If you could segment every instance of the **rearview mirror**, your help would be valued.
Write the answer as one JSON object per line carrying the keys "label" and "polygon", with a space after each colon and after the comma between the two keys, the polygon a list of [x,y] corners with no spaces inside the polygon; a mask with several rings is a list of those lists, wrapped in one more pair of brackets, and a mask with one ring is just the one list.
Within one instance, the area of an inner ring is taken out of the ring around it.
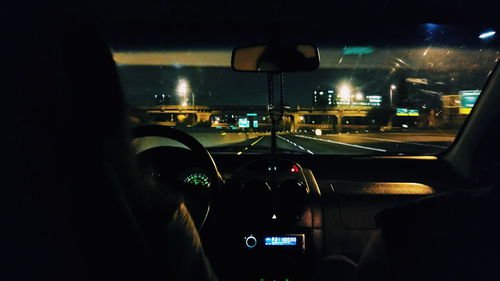
{"label": "rearview mirror", "polygon": [[319,67],[319,54],[318,50],[314,45],[306,44],[264,44],[238,47],[233,50],[231,64],[233,69],[237,71],[254,72],[269,72],[273,73],[288,72],[313,71]]}

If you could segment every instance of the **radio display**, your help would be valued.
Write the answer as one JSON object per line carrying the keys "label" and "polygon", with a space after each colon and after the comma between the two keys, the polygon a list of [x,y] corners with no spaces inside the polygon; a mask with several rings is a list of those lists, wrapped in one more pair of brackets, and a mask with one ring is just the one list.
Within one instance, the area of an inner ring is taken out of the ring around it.
{"label": "radio display", "polygon": [[291,236],[279,237],[281,236],[266,236],[264,239],[264,245],[267,246],[297,246],[297,237]]}

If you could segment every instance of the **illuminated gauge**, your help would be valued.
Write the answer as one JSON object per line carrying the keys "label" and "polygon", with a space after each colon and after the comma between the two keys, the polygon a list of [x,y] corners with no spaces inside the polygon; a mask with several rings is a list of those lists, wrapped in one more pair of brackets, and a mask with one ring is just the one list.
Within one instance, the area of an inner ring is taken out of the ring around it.
{"label": "illuminated gauge", "polygon": [[188,175],[184,177],[183,181],[186,183],[192,184],[196,186],[200,186],[209,187],[210,185],[210,181],[209,177],[205,174],[201,172],[194,172],[192,173],[188,173]]}

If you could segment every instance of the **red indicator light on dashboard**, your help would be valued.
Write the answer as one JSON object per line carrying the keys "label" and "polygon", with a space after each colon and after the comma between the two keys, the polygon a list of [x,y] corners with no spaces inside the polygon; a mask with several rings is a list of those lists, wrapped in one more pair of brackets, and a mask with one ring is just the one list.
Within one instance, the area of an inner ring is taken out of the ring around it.
{"label": "red indicator light on dashboard", "polygon": [[299,167],[298,166],[294,164],[294,166],[293,164],[290,171],[293,173],[299,172]]}

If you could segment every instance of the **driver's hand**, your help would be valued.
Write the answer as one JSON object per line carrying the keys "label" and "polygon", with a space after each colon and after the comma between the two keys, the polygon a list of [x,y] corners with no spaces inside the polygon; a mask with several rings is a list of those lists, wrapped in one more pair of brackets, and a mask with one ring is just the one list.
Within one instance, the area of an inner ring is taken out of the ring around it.
{"label": "driver's hand", "polygon": [[217,279],[211,268],[210,264],[204,253],[200,238],[193,221],[184,203],[181,203],[178,209],[174,214],[169,224],[167,225],[165,250],[166,254],[166,262],[171,263],[167,265],[171,270],[167,273],[166,279],[173,280],[187,280],[212,281]]}

